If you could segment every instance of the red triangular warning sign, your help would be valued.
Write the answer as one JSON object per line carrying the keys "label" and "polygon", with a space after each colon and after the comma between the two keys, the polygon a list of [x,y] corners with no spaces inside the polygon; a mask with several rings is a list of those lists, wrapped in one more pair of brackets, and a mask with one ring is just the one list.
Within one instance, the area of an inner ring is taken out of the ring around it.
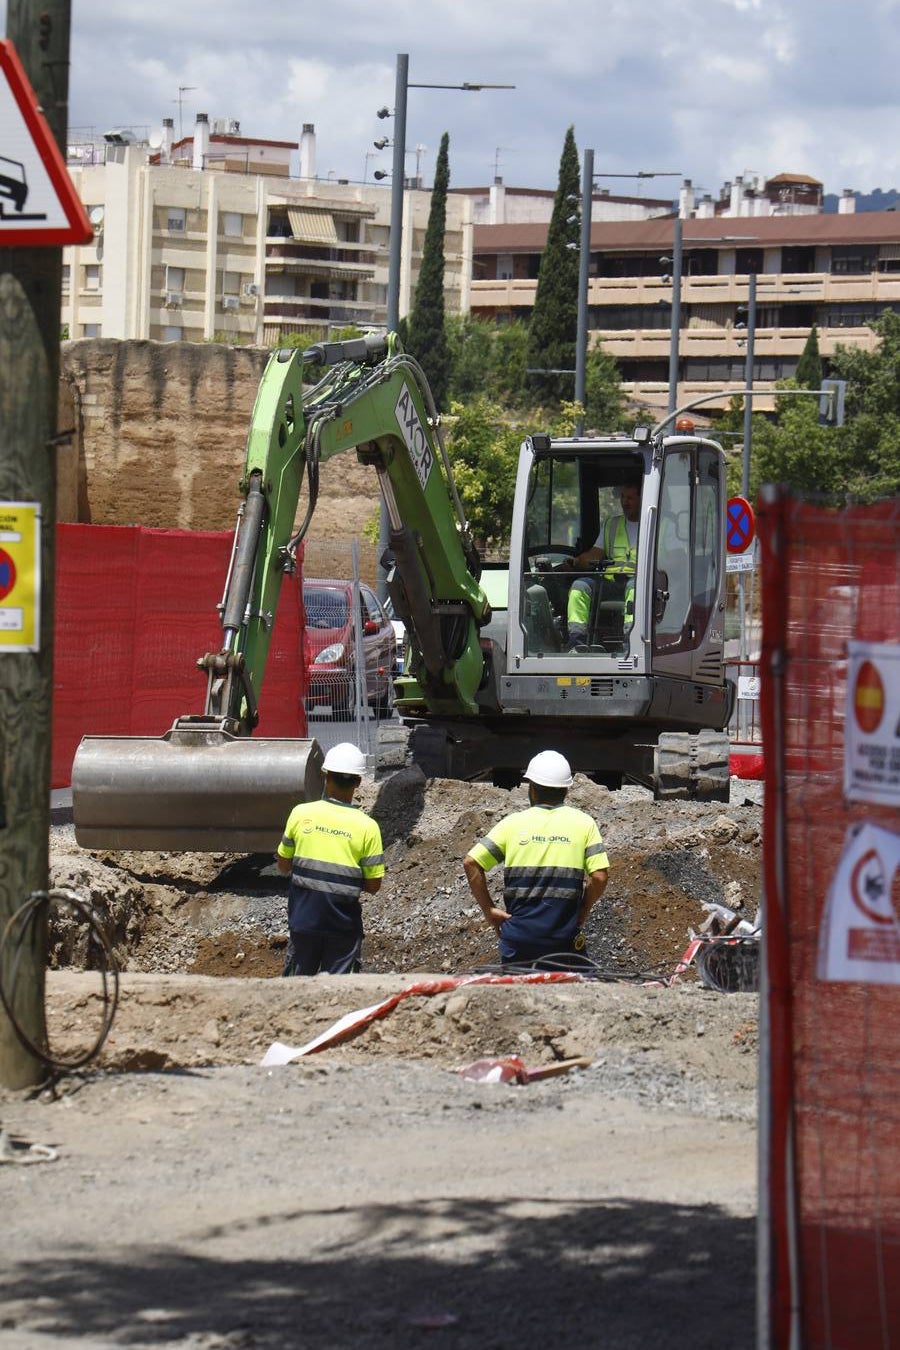
{"label": "red triangular warning sign", "polygon": [[82,244],[92,240],[93,231],[70,178],[61,154],[12,43],[4,39],[0,43],[0,247]]}

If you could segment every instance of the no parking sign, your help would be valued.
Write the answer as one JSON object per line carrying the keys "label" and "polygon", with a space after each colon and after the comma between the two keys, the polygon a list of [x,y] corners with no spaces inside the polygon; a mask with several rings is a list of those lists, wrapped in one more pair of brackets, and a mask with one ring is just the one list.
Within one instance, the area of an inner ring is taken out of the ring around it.
{"label": "no parking sign", "polygon": [[41,503],[0,502],[0,652],[39,650],[40,544]]}
{"label": "no parking sign", "polygon": [[739,554],[745,552],[753,540],[755,533],[755,518],[752,506],[743,496],[734,496],[728,500],[726,510],[726,547],[729,554]]}

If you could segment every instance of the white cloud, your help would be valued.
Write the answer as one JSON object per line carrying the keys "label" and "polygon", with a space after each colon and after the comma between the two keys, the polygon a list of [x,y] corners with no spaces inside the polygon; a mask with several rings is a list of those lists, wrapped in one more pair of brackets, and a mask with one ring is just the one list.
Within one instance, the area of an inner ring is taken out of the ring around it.
{"label": "white cloud", "polygon": [[[455,186],[489,181],[497,164],[507,182],[554,188],[565,129],[574,124],[578,148],[593,147],[597,165],[620,172],[672,167],[713,190],[751,163],[764,177],[789,169],[821,177],[827,189],[889,187],[898,181],[896,70],[900,61],[900,0],[487,0],[380,0],[331,0],[320,8],[271,0],[103,0],[76,0],[72,14],[70,126],[155,128],[170,115],[189,133],[198,111],[239,120],[244,134],[296,141],[305,122],[316,124],[318,172],[359,179],[371,163],[372,141],[392,126],[374,117],[379,105],[393,106],[397,52],[409,53],[408,146],[427,145],[426,173],[443,130],[450,133],[451,180]],[[515,91],[475,94],[412,87],[417,83],[457,84],[463,81],[516,84]]]}

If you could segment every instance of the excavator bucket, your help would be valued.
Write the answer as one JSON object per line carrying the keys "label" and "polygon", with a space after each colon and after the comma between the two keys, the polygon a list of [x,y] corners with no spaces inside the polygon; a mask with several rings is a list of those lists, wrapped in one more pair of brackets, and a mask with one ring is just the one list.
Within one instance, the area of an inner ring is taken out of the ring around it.
{"label": "excavator bucket", "polygon": [[222,852],[274,852],[290,811],[298,802],[318,798],[323,790],[322,751],[317,740],[232,736],[202,718],[182,718],[161,738],[103,736],[83,737],[72,767],[72,799],[77,844],[89,849]]}

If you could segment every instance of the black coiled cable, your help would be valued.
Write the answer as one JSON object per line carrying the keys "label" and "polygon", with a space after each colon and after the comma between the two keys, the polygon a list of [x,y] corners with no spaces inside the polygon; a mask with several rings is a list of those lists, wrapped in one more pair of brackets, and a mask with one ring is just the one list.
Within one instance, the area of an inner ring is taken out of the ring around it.
{"label": "black coiled cable", "polygon": [[[92,908],[73,892],[64,888],[55,888],[48,891],[36,891],[9,919],[0,938],[0,1001],[21,1044],[36,1058],[54,1070],[65,1071],[82,1067],[99,1053],[111,1028],[118,1002],[119,986],[118,966],[107,935]],[[103,1010],[100,1029],[94,1042],[87,1050],[72,1058],[67,1059],[51,1054],[48,1049],[37,1045],[22,1028],[14,1012],[21,955],[31,932],[37,923],[45,918],[52,902],[68,905],[87,926],[103,958],[100,968]],[[8,987],[1,974],[8,969],[9,973]],[[9,967],[6,960],[8,946],[11,951]]]}

